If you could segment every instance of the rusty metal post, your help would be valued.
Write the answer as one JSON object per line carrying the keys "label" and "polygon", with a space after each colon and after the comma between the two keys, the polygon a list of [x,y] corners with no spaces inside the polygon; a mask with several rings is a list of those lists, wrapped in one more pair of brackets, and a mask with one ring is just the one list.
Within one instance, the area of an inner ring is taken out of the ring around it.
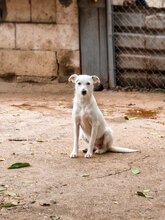
{"label": "rusty metal post", "polygon": [[109,85],[110,89],[114,88],[116,86],[116,82],[115,65],[115,56],[114,49],[113,32],[113,17],[112,13],[113,11],[112,4],[112,0],[106,0],[107,8],[107,34],[108,50],[108,67],[109,81]]}

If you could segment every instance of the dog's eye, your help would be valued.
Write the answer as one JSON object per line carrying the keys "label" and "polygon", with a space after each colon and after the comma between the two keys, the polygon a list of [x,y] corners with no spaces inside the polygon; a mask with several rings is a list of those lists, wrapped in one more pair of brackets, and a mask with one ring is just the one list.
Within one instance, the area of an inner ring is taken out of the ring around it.
{"label": "dog's eye", "polygon": [[78,85],[81,85],[80,81],[79,83],[78,81]]}
{"label": "dog's eye", "polygon": [[87,85],[90,85],[89,81],[88,83],[87,81]]}

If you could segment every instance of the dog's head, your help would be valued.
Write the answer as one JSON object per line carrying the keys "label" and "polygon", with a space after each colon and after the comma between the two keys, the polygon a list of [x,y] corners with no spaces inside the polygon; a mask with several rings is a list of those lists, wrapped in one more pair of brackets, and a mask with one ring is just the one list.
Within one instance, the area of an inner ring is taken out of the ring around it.
{"label": "dog's head", "polygon": [[100,79],[96,76],[95,75],[91,76],[87,75],[80,75],[74,74],[70,76],[68,80],[70,82],[75,83],[75,86],[76,94],[82,96],[87,97],[85,96],[90,96],[93,92],[94,84],[99,83],[100,83]]}

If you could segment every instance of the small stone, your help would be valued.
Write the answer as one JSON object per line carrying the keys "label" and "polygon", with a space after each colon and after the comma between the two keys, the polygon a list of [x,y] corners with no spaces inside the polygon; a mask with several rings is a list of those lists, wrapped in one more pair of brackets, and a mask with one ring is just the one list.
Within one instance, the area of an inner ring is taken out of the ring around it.
{"label": "small stone", "polygon": [[42,206],[50,206],[50,204],[48,203],[42,202],[38,203]]}
{"label": "small stone", "polygon": [[53,200],[50,200],[51,205],[52,204],[56,204],[57,202]]}
{"label": "small stone", "polygon": [[29,202],[31,203],[29,204],[33,204],[37,201],[34,200]]}

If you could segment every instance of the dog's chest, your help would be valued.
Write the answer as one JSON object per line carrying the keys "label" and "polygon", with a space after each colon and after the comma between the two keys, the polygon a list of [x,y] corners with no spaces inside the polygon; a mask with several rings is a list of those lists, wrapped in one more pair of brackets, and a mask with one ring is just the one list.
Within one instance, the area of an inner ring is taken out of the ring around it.
{"label": "dog's chest", "polygon": [[83,109],[83,108],[79,111],[79,115],[78,113],[76,118],[77,120],[77,121],[80,125],[82,129],[86,134],[90,134],[91,132],[92,124],[92,120],[91,116],[90,111],[87,110],[89,109]]}

